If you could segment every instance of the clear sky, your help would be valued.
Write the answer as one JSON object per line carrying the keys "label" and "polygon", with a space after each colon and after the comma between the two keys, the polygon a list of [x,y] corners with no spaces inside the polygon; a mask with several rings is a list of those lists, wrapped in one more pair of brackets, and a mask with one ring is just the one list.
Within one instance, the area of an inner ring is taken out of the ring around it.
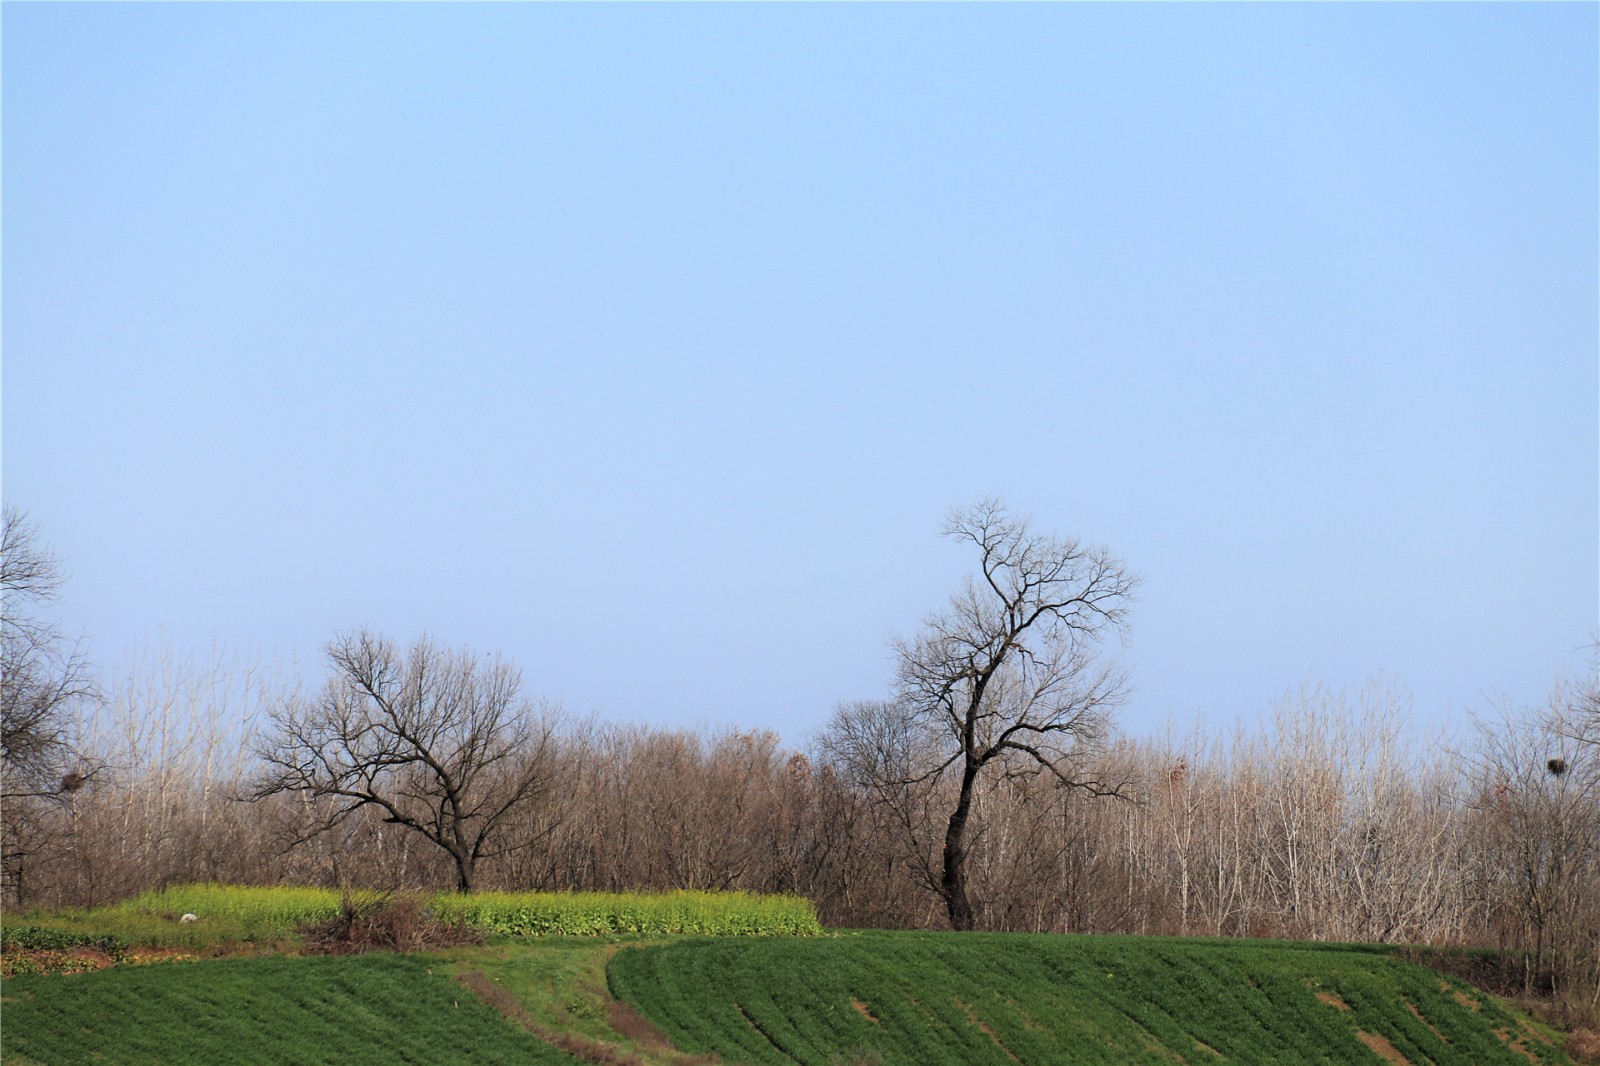
{"label": "clear sky", "polygon": [[142,643],[250,648],[320,675],[320,645],[352,625],[500,652],[523,667],[530,692],[618,720],[774,728],[797,743],[842,700],[888,694],[887,641],[945,602],[973,558],[935,533],[946,509],[995,493],[1048,529],[1107,544],[1145,578],[1125,656],[1137,686],[1122,720],[1136,734],[1173,719],[1249,717],[1307,678],[1347,686],[1382,671],[1410,687],[1419,720],[1455,721],[1492,691],[1529,703],[1584,667],[1600,601],[1597,4],[596,5],[4,4],[3,24],[3,488],[66,558],[70,582],[56,612],[110,674]]}

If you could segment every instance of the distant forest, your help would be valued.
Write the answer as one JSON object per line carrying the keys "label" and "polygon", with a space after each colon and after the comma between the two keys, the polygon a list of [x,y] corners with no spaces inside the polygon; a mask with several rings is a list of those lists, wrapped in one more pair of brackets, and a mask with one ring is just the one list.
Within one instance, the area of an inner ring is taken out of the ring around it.
{"label": "distant forest", "polygon": [[1556,683],[1543,706],[1488,708],[1447,748],[1416,736],[1400,686],[1380,681],[1350,692],[1309,685],[1287,695],[1253,727],[1133,739],[1116,730],[1114,713],[1127,680],[1099,655],[1100,643],[1121,626],[1137,578],[1105,550],[1037,532],[992,500],[953,514],[945,532],[972,546],[975,576],[916,634],[896,643],[897,677],[885,699],[842,705],[807,748],[792,748],[764,730],[686,731],[605,723],[529,698],[513,665],[426,640],[403,648],[368,630],[333,636],[321,686],[296,689],[233,659],[159,655],[108,684],[45,617],[62,572],[36,525],[8,507],[3,547],[3,904],[8,910],[98,905],[181,881],[480,890],[738,889],[809,896],[828,926],[1202,935],[1477,945],[1515,950],[1524,983],[1562,999],[1574,1020],[1600,1009],[1600,689],[1592,678]]}

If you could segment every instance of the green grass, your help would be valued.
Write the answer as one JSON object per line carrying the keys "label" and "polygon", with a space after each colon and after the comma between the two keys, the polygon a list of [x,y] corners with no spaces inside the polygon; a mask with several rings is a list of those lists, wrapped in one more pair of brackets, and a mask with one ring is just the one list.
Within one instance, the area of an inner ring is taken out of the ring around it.
{"label": "green grass", "polygon": [[610,989],[662,1028],[685,1051],[718,1055],[728,1062],[830,1064],[855,1060],[897,1064],[1220,1062],[1253,1063],[1375,1063],[1388,1047],[1413,1064],[1567,1063],[1553,1034],[1470,986],[1378,952],[1290,944],[1121,937],[870,932],[801,940],[704,940],[620,951],[607,968]]}
{"label": "green grass", "polygon": [[[1387,1052],[1415,1064],[1566,1063],[1555,1036],[1482,991],[1374,946],[1228,940],[870,932],[803,936],[741,936],[766,931],[819,933],[811,905],[793,898],[678,893],[663,895],[499,895],[434,897],[428,906],[499,935],[489,946],[410,956],[372,955],[350,958],[249,957],[52,976],[22,973],[3,981],[5,1063],[346,1063],[595,1061],[676,1064],[686,1059],[650,1029],[653,1022],[685,1053],[719,1057],[723,1063],[897,1064],[1217,1062],[1376,1063]],[[4,917],[7,964],[94,946],[124,962],[142,961],[137,950],[118,954],[115,944],[146,945],[203,954],[295,946],[294,926],[338,911],[342,896],[329,891],[184,886],[91,911]],[[725,934],[714,938],[666,939],[682,930]]]}
{"label": "green grass", "polygon": [[148,968],[114,969],[71,977],[16,976],[3,982],[3,1056],[9,1062],[146,1064],[214,1066],[221,1064],[283,1064],[287,1066],[388,1064],[491,1063],[569,1064],[578,1061],[534,1037],[457,983],[443,963],[427,956],[370,955],[344,958],[257,957]]}
{"label": "green grass", "polygon": [[[256,887],[200,883],[180,885],[148,892],[116,905],[113,909],[126,913],[151,914],[175,918],[189,912],[210,920],[256,922],[275,928],[291,929],[298,924],[338,914],[344,894],[340,890],[294,886],[270,886]],[[379,899],[380,893],[356,891],[351,893],[355,898]]]}
{"label": "green grass", "polygon": [[503,1009],[507,996],[515,1005],[514,1013],[530,1030],[590,1061],[630,1063],[640,1066],[680,1063],[683,1058],[656,1038],[659,1034],[640,1032],[637,1013],[612,998],[607,988],[606,965],[618,946],[602,938],[554,938],[531,943],[454,950],[448,953],[455,972]]}
{"label": "green grass", "polygon": [[[112,936],[125,944],[203,952],[232,949],[247,944],[291,946],[300,942],[295,932],[297,925],[338,914],[343,894],[335,890],[282,887],[251,888],[198,883],[154,891],[111,905],[96,908],[6,914],[0,925],[0,943],[36,942],[50,933],[83,937]],[[183,923],[180,918],[188,912],[197,915],[197,921]]]}
{"label": "green grass", "polygon": [[571,938],[546,941],[534,946],[500,945],[484,948],[448,952],[453,971],[458,974],[476,972],[515,997],[531,1022],[541,1028],[603,1042],[615,1042],[620,1039],[607,1021],[608,998],[605,967],[616,947],[604,940]]}

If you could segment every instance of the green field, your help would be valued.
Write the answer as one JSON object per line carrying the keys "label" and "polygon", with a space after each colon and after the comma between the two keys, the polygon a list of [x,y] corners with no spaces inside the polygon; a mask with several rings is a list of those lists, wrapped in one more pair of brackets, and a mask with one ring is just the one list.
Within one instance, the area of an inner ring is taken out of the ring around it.
{"label": "green field", "polygon": [[113,1063],[212,1066],[237,1063],[281,1066],[478,1063],[570,1064],[577,1061],[508,1020],[452,978],[449,968],[425,956],[367,955],[347,958],[264,957],[106,970],[77,976],[16,976],[5,981],[0,1049],[7,1064]]}
{"label": "green field", "polygon": [[1447,1064],[1566,1062],[1558,1037],[1469,986],[1378,952],[1287,944],[1121,937],[866,932],[821,939],[753,942],[701,941],[619,952],[609,967],[610,987],[668,1034],[679,1048],[749,1064],[872,1062],[899,1064],[1225,1062],[1248,1063],[1373,1063],[1382,1061]]}
{"label": "green field", "polygon": [[[1235,940],[889,932],[820,933],[809,904],[792,898],[702,894],[437,897],[425,905],[492,934],[489,944],[422,953],[318,957],[261,953],[267,948],[298,950],[294,926],[335,913],[345,903],[337,894],[306,890],[184,886],[97,910],[6,917],[0,936],[4,948],[0,1048],[6,1063],[606,1063],[663,1066],[699,1063],[852,1066],[1179,1062],[1488,1064],[1567,1063],[1558,1035],[1476,988],[1373,947]],[[685,938],[680,930],[713,930],[721,936]]]}

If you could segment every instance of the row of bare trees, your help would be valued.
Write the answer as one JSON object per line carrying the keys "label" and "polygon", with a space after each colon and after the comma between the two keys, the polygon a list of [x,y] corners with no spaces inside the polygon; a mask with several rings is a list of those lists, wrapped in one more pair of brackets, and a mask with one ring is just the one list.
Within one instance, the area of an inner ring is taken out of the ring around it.
{"label": "row of bare trees", "polygon": [[101,689],[85,684],[81,657],[50,648],[48,627],[31,629],[35,674],[71,665],[75,687],[41,714],[7,678],[2,902],[7,908],[99,904],[181,880],[468,889],[742,889],[806,894],[830,925],[1262,936],[1485,945],[1517,949],[1529,985],[1554,983],[1576,1017],[1600,1009],[1600,702],[1593,683],[1560,687],[1537,709],[1492,708],[1452,741],[1417,736],[1402,687],[1382,679],[1352,692],[1309,685],[1287,695],[1256,723],[1137,739],[1117,735],[1107,715],[1123,685],[1115,666],[1096,662],[1095,641],[1118,628],[1134,581],[1104,550],[1033,534],[994,505],[953,515],[950,532],[979,548],[981,574],[916,636],[899,643],[900,685],[891,699],[847,704],[803,750],[762,731],[675,731],[577,718],[527,696],[511,665],[425,640],[404,648],[364,630],[330,642],[325,683],[309,692],[226,655],[153,654]]}
{"label": "row of bare trees", "polygon": [[[1122,781],[1123,799],[1106,800],[1037,775],[989,779],[971,795],[967,886],[976,928],[1295,937],[1527,947],[1530,971],[1600,979],[1600,760],[1592,694],[1560,692],[1537,711],[1485,719],[1455,748],[1411,743],[1390,687],[1346,695],[1311,689],[1285,699],[1258,728],[1110,743],[1095,771]],[[497,823],[501,831],[473,868],[475,887],[528,889],[729,888],[806,893],[835,925],[944,927],[950,921],[940,887],[943,832],[956,781],[927,782],[926,793],[889,802],[824,743],[808,754],[786,748],[769,732],[675,732],[542,718],[538,745],[515,757],[517,779],[543,783]],[[459,886],[460,868],[452,851],[371,803],[338,818],[340,799],[282,792],[255,800],[267,772],[226,722],[210,717],[209,680],[163,665],[165,672],[112,701],[79,743],[100,768],[85,785],[6,823],[7,905],[101,904],[158,884],[195,879],[430,887]]]}
{"label": "row of bare trees", "polygon": [[[1089,770],[1120,783],[1121,798],[1106,799],[1040,775],[994,775],[971,792],[966,889],[976,928],[1318,938],[1525,947],[1530,980],[1600,984],[1600,732],[1592,689],[1558,689],[1543,708],[1485,716],[1457,743],[1418,742],[1395,685],[1377,684],[1350,694],[1310,687],[1288,696],[1254,727],[1110,742]],[[727,888],[804,893],[833,925],[947,927],[950,919],[941,886],[944,833],[959,781],[932,779],[889,799],[824,736],[808,753],[788,749],[770,732],[675,732],[546,715],[533,720],[537,742],[508,756],[499,789],[539,781],[518,803],[487,806],[468,787],[467,810],[500,815],[471,872],[473,887],[519,889]],[[187,664],[164,658],[117,693],[76,742],[98,769],[85,784],[50,801],[7,801],[6,905],[101,904],[158,884],[189,880],[459,888],[461,873],[452,833],[418,830],[399,803],[425,804],[426,783],[416,779],[388,805],[280,790],[281,769],[261,760],[218,706],[255,709],[264,724],[283,709],[270,695],[223,683],[216,663]]]}

